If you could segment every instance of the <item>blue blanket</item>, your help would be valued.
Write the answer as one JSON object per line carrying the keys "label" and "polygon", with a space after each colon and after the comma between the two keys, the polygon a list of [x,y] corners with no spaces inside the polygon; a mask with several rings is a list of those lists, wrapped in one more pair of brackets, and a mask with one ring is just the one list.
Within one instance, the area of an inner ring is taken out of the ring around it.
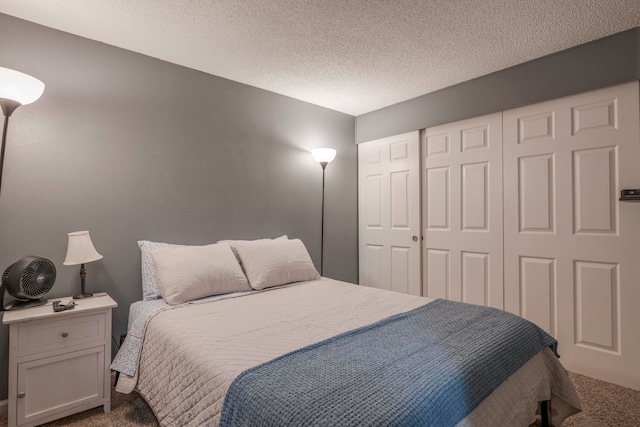
{"label": "blue blanket", "polygon": [[469,413],[509,376],[538,352],[546,347],[556,348],[557,341],[531,322],[501,310],[444,300],[437,300],[419,308],[337,336],[290,353],[245,371],[234,380],[226,395],[220,421],[220,426],[343,426],[358,425],[381,426],[453,426]]}

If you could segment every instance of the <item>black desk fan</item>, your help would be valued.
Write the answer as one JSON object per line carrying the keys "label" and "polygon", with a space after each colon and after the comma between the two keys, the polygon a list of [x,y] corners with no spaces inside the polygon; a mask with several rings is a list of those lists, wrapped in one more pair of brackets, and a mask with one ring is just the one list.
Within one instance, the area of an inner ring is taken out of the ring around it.
{"label": "black desk fan", "polygon": [[7,311],[26,308],[45,304],[47,302],[42,297],[48,293],[52,288],[56,278],[56,272],[55,265],[49,260],[44,258],[33,256],[28,256],[23,258],[11,265],[4,271],[0,288],[0,296],[2,299],[2,311]]}

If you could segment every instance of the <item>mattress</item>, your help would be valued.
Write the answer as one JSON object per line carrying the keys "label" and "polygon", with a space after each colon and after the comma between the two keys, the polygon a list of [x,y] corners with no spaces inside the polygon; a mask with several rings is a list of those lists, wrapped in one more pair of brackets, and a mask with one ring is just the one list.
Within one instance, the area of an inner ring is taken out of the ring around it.
{"label": "mattress", "polygon": [[[147,324],[135,377],[122,376],[117,388],[122,390],[133,384],[148,403],[162,426],[194,426],[218,424],[227,389],[233,380],[245,370],[300,348],[428,303],[429,299],[354,285],[325,278],[319,280],[257,293],[200,304],[186,305],[158,312]],[[565,370],[551,350],[545,349],[532,358],[460,422],[460,426],[500,426],[527,425],[532,422],[538,401],[552,399],[552,420],[557,426],[566,417],[581,410],[579,400]]]}

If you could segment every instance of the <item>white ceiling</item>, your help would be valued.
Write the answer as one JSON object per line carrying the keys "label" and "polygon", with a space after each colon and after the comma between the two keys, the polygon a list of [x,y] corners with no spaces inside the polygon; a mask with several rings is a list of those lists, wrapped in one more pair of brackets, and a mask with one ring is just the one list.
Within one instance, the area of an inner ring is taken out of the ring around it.
{"label": "white ceiling", "polygon": [[256,0],[0,0],[0,12],[50,27],[292,97],[349,114],[358,115],[542,56],[640,25],[640,0]]}

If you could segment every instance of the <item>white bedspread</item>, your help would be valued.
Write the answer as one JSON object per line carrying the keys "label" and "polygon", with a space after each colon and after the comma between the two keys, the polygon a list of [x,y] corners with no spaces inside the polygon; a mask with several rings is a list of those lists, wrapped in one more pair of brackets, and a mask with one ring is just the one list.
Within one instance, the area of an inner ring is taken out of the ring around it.
{"label": "white bedspread", "polygon": [[[246,369],[307,345],[428,303],[429,299],[368,288],[324,278],[296,286],[203,304],[185,306],[160,312],[147,324],[138,371],[137,389],[150,405],[162,426],[205,426],[217,425],[227,389],[234,378]],[[500,386],[468,416],[460,422],[459,426],[525,426],[532,422],[537,402],[552,397],[553,421],[557,426],[566,416],[579,411],[580,403],[567,374],[551,351],[546,349],[538,354]],[[121,377],[120,389],[135,383],[135,379]]]}

